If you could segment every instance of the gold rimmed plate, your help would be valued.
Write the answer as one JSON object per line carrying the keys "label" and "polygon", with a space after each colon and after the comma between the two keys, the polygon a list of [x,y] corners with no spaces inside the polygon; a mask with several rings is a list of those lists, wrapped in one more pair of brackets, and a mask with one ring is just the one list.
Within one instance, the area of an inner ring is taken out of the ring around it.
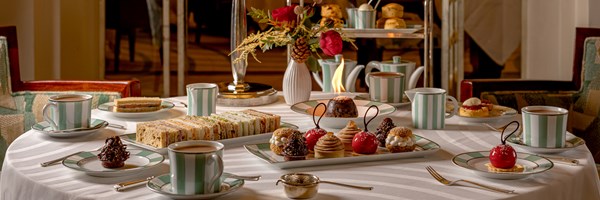
{"label": "gold rimmed plate", "polygon": [[512,136],[507,139],[507,142],[514,144],[514,145],[523,149],[529,152],[535,153],[546,154],[554,154],[564,152],[575,148],[586,143],[583,139],[576,136],[567,132],[565,144],[565,146],[561,148],[552,148],[534,147],[524,144],[522,140],[521,136]]}
{"label": "gold rimmed plate", "polygon": [[140,118],[149,117],[157,114],[163,112],[167,111],[171,109],[175,106],[172,102],[163,100],[161,104],[161,109],[157,110],[158,111],[142,112],[116,112],[114,108],[114,102],[109,102],[102,104],[98,106],[98,110],[102,111],[110,115],[115,117],[126,118]]}
{"label": "gold rimmed plate", "polygon": [[490,116],[486,117],[479,117],[463,116],[459,114],[455,116],[459,117],[462,121],[473,123],[498,123],[499,121],[503,121],[512,119],[517,116],[518,112],[515,109],[508,107],[497,105],[493,105],[493,109],[490,112]]}
{"label": "gold rimmed plate", "polygon": [[[349,118],[327,117],[322,117],[320,122],[320,126],[340,129],[346,126],[347,122],[351,120],[355,122],[359,126],[363,126],[363,119],[368,108],[373,105],[377,106],[379,108],[379,112],[376,117],[379,118],[392,113],[396,111],[396,108],[390,104],[365,100],[353,100],[357,108],[358,113],[358,117]],[[325,111],[322,107],[316,108],[319,103],[323,103],[327,105],[329,99],[321,99],[319,100],[312,100],[298,103],[291,106],[291,108],[294,112],[308,116],[312,119],[313,111],[315,114],[315,116],[319,116]],[[377,110],[371,109],[366,115],[367,119],[376,115]],[[375,123],[379,120],[375,119]]]}
{"label": "gold rimmed plate", "polygon": [[173,192],[170,178],[170,174],[164,174],[154,178],[147,182],[146,186],[152,191],[163,195],[173,199],[214,199],[234,192],[241,188],[245,184],[244,180],[231,178],[224,179],[219,192],[210,194],[194,194],[190,195],[182,194],[177,194]]}
{"label": "gold rimmed plate", "polygon": [[106,177],[116,177],[129,175],[141,172],[147,169],[157,165],[164,161],[164,156],[156,152],[139,149],[127,149],[131,156],[125,162],[125,166],[118,168],[106,168],[102,166],[102,163],[97,156],[101,151],[86,151],[75,154],[66,158],[62,163],[66,167],[75,170],[83,172],[91,176]]}
{"label": "gold rimmed plate", "polygon": [[524,167],[523,171],[519,172],[493,172],[489,170],[486,164],[490,163],[489,158],[489,151],[477,151],[473,152],[468,152],[459,154],[453,157],[452,162],[456,165],[465,169],[469,170],[475,174],[483,177],[495,179],[519,179],[527,177],[531,175],[544,172],[550,169],[554,166],[553,162],[542,156],[519,152],[517,152],[517,159],[516,163]]}

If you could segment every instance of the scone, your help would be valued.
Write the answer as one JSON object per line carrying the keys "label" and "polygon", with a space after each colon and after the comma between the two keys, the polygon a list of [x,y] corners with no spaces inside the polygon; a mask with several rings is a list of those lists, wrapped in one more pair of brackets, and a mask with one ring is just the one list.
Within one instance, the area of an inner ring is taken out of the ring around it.
{"label": "scone", "polygon": [[486,105],[484,106],[479,98],[473,97],[464,101],[462,105],[459,110],[459,115],[469,117],[486,117],[490,116],[490,111],[488,106]]}
{"label": "scone", "polygon": [[411,129],[404,127],[396,127],[392,129],[391,129],[386,140],[386,141],[385,145],[388,150],[393,153],[402,152],[409,152],[414,150],[416,146],[416,144],[414,136],[412,133]]}
{"label": "scone", "polygon": [[385,18],[402,18],[403,16],[403,11],[404,9],[402,5],[395,3],[390,3],[382,7],[382,17]]}
{"label": "scone", "polygon": [[278,155],[282,155],[283,148],[287,141],[289,136],[294,133],[299,131],[289,128],[279,128],[273,132],[273,134],[269,141],[271,151]]}
{"label": "scone", "polygon": [[327,4],[323,4],[321,7],[321,16],[324,18],[330,18],[341,19],[342,17],[342,12],[340,6],[336,4],[332,4],[331,3]]}
{"label": "scone", "polygon": [[314,156],[316,159],[331,158],[343,157],[345,151],[344,146],[341,140],[335,136],[332,132],[328,132],[326,135],[321,137],[318,141],[314,148]]}
{"label": "scone", "polygon": [[508,168],[508,169],[494,167],[491,163],[486,163],[485,165],[488,169],[488,171],[493,172],[520,172],[524,171],[524,167],[523,166],[519,164],[515,164],[512,168]]}
{"label": "scone", "polygon": [[384,29],[395,29],[406,28],[406,24],[404,20],[399,18],[390,18],[385,20]]}
{"label": "scone", "polygon": [[340,130],[340,131],[337,135],[338,137],[342,142],[344,144],[345,150],[351,151],[353,150],[352,145],[352,141],[354,137],[354,135],[362,131],[361,129],[357,127],[354,121],[350,120],[344,128]]}

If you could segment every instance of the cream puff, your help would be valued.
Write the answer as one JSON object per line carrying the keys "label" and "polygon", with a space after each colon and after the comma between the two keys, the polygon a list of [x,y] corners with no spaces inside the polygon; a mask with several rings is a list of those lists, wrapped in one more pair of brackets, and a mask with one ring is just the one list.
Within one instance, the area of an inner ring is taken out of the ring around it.
{"label": "cream puff", "polygon": [[459,110],[459,114],[462,116],[471,117],[486,117],[490,116],[490,109],[488,105],[494,106],[490,104],[486,105],[482,104],[482,102],[479,98],[473,97],[464,101],[462,105]]}
{"label": "cream puff", "polygon": [[289,136],[296,132],[300,133],[299,132],[299,131],[289,128],[279,128],[273,132],[273,134],[269,141],[271,151],[278,155],[283,155],[282,153],[284,146],[287,142]]}
{"label": "cream puff", "polygon": [[355,135],[356,134],[362,131],[360,128],[358,128],[354,121],[350,120],[345,127],[338,132],[337,136],[342,142],[344,144],[345,150],[351,151],[353,150],[352,145],[352,141]]}
{"label": "cream puff", "polygon": [[321,137],[318,141],[314,148],[314,157],[317,159],[329,158],[333,158],[344,157],[344,154],[345,150],[344,145],[340,139],[335,136],[332,132],[328,132],[326,135]]}
{"label": "cream puff", "polygon": [[391,129],[386,139],[385,144],[386,148],[391,152],[393,153],[402,152],[409,152],[414,150],[416,146],[416,141],[411,129],[404,127],[396,127],[392,129]]}

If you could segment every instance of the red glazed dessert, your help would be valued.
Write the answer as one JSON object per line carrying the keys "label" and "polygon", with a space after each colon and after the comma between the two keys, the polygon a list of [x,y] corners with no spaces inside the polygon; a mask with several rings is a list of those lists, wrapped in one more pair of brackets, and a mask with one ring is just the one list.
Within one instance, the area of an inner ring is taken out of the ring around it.
{"label": "red glazed dessert", "polygon": [[[308,149],[310,152],[314,152],[314,147],[319,139],[321,137],[327,134],[327,131],[319,127],[319,123],[321,118],[322,118],[323,114],[322,114],[317,122],[314,117],[315,117],[313,112],[313,121],[315,125],[315,128],[313,128],[307,131],[304,137],[306,138],[306,142]],[[315,107],[319,107],[321,105],[325,106],[325,104],[324,103],[320,103]]]}
{"label": "red glazed dessert", "polygon": [[516,164],[517,156],[516,152],[510,145],[506,144],[506,139],[511,135],[517,131],[519,127],[519,124],[516,120],[511,123],[517,123],[517,128],[510,134],[507,137],[503,137],[505,128],[501,135],[501,144],[491,149],[489,156],[490,164],[487,165],[489,171],[498,172],[518,172],[523,171],[524,168],[520,165]]}
{"label": "red glazed dessert", "polygon": [[[355,134],[352,140],[352,148],[354,153],[361,154],[372,154],[376,153],[377,150],[379,145],[376,135],[368,131],[368,123],[372,120],[377,116],[377,114],[367,122],[364,123],[365,130]],[[379,113],[379,109],[375,105],[371,105],[364,114],[368,113],[368,110],[374,107],[375,108],[377,109],[377,113]],[[366,115],[364,118],[365,122],[366,120]]]}

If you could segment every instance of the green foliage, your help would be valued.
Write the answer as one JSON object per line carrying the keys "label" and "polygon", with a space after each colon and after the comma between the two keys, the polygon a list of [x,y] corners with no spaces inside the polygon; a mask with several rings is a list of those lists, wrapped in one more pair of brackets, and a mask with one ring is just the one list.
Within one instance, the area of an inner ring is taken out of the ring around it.
{"label": "green foliage", "polygon": [[310,71],[315,72],[321,71],[317,60],[314,56],[311,55],[311,57],[310,55],[305,63],[308,67]]}

